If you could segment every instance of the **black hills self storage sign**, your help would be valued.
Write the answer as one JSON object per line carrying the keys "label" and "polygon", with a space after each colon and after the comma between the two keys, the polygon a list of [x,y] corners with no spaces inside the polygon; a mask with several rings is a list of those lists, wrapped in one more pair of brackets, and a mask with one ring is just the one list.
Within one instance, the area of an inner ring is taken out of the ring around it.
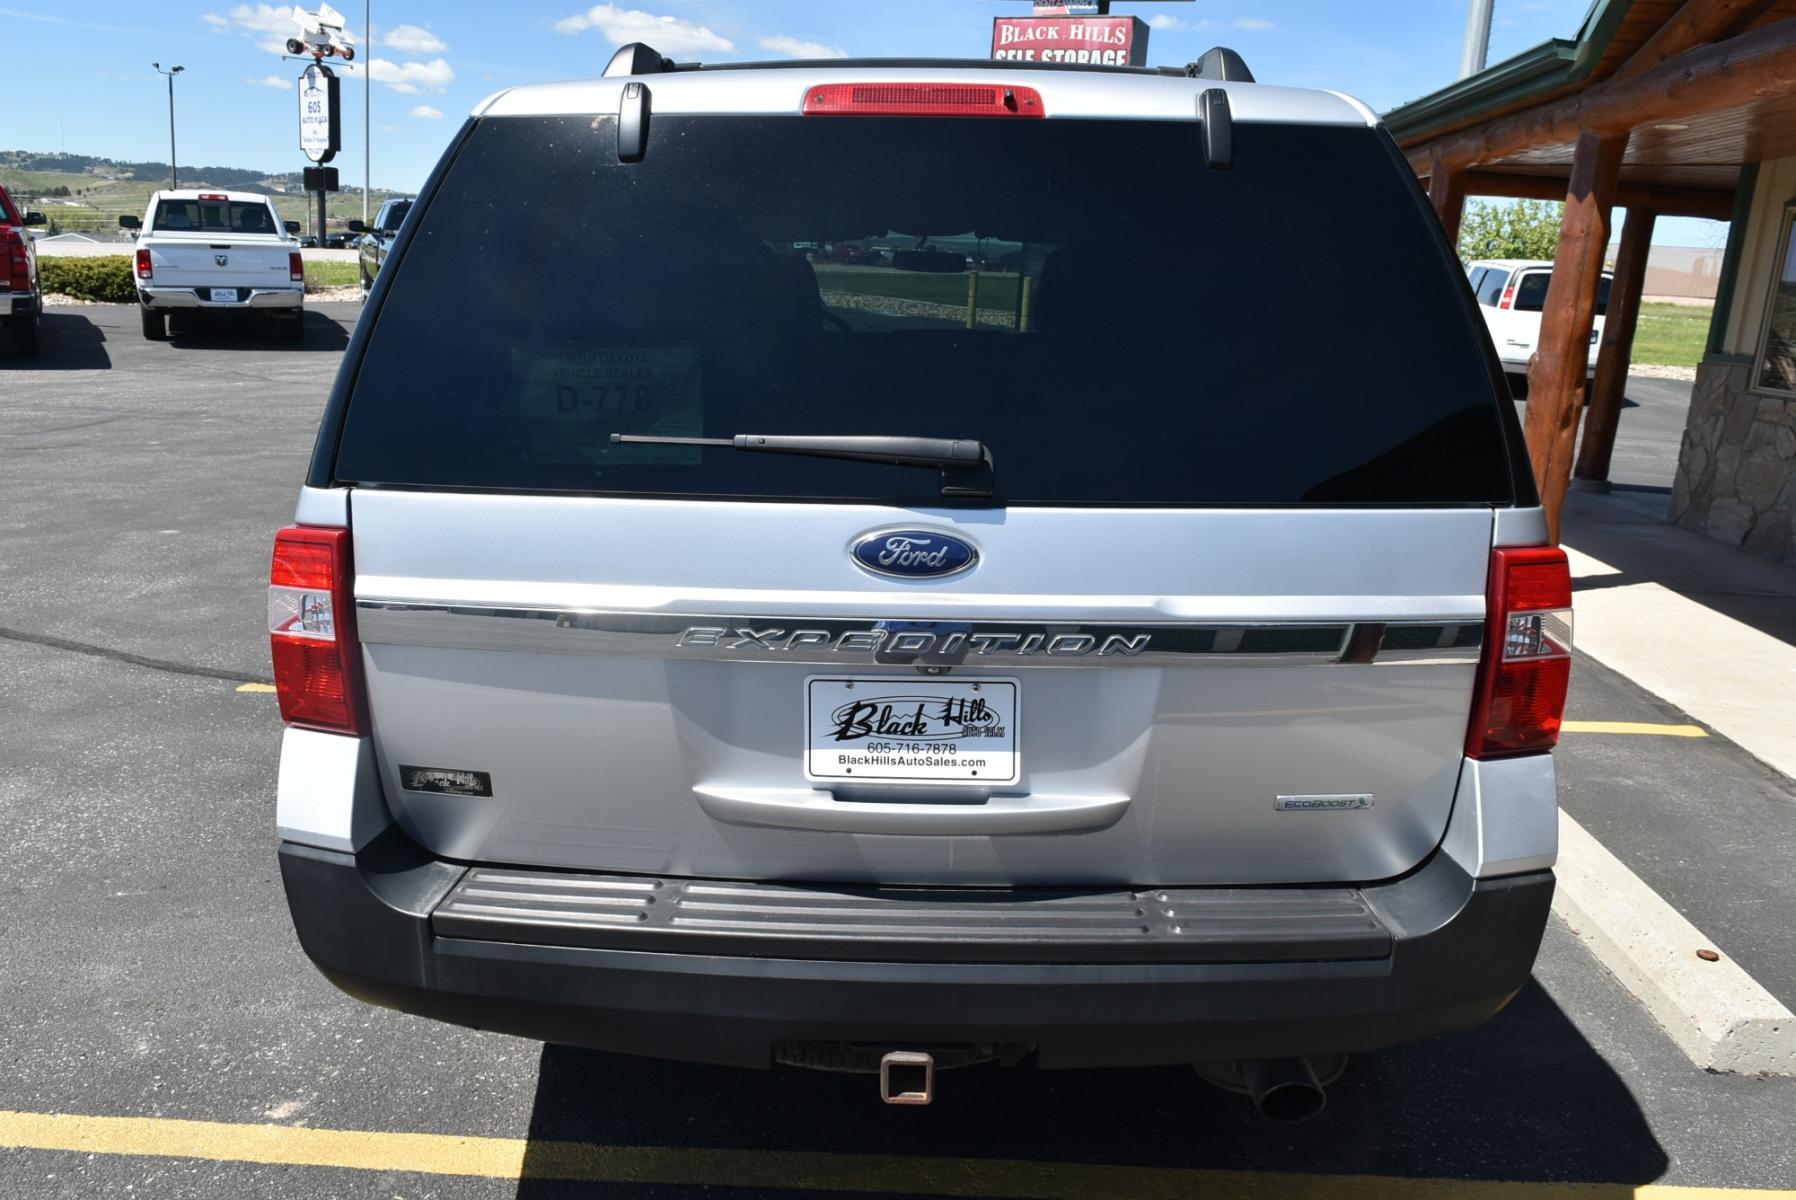
{"label": "black hills self storage sign", "polygon": [[994,19],[992,59],[1006,60],[1134,66],[1147,64],[1148,26],[1137,17],[1002,17]]}

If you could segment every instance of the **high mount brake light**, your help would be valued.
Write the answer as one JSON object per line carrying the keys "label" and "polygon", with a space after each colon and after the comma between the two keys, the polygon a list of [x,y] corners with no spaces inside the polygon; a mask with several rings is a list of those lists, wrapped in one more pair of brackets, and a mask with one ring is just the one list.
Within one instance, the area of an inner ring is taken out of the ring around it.
{"label": "high mount brake light", "polygon": [[275,541],[268,601],[268,619],[275,684],[283,719],[292,724],[341,733],[362,734],[366,728],[358,644],[355,633],[350,538],[348,530],[296,526],[280,530]]}
{"label": "high mount brake light", "polygon": [[1555,547],[1495,549],[1491,559],[1486,636],[1468,731],[1466,754],[1477,759],[1549,750],[1556,744],[1564,714],[1571,662],[1572,639],[1571,582],[1565,551]]}
{"label": "high mount brake light", "polygon": [[1046,115],[1039,93],[1034,88],[1000,85],[900,83],[846,83],[813,86],[806,93],[803,110],[806,115],[953,116],[1040,118]]}
{"label": "high mount brake light", "polygon": [[203,201],[225,201],[229,198],[224,194],[207,193],[201,194],[197,198]]}

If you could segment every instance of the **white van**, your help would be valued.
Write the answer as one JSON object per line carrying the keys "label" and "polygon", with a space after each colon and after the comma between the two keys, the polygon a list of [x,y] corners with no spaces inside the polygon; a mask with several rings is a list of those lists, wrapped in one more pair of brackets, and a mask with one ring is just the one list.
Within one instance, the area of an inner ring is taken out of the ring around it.
{"label": "white van", "polygon": [[[1553,262],[1534,260],[1476,260],[1467,264],[1467,277],[1504,370],[1512,374],[1526,374],[1530,358],[1538,344],[1544,305],[1552,273]],[[1594,374],[1613,275],[1604,271],[1598,291],[1595,320],[1589,343],[1587,374]]]}

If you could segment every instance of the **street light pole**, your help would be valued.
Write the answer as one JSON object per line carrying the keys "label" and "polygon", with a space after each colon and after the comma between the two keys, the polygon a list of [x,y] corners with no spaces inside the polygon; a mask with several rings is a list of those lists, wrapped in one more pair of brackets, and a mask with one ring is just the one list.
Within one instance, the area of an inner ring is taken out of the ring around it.
{"label": "street light pole", "polygon": [[1470,0],[1459,77],[1463,79],[1482,71],[1486,65],[1493,12],[1493,0]]}
{"label": "street light pole", "polygon": [[171,190],[178,190],[178,169],[176,165],[175,120],[173,82],[174,76],[184,72],[184,66],[177,65],[166,71],[162,70],[159,63],[152,63],[155,70],[168,79],[168,96],[170,139]]}
{"label": "street light pole", "polygon": [[[365,90],[364,115],[364,183],[362,201],[362,221],[365,226],[370,218],[371,156],[371,113],[372,79],[371,62],[363,67]],[[371,24],[371,0],[364,0],[364,36],[371,54],[373,43]]]}

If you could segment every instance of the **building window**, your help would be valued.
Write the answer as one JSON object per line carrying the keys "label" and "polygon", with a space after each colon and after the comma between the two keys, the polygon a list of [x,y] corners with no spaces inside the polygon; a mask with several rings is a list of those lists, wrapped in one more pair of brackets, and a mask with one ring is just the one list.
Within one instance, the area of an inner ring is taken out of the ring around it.
{"label": "building window", "polygon": [[1758,388],[1796,393],[1796,240],[1792,240],[1792,223],[1796,216],[1796,205],[1785,210],[1777,260],[1778,265],[1755,376]]}

